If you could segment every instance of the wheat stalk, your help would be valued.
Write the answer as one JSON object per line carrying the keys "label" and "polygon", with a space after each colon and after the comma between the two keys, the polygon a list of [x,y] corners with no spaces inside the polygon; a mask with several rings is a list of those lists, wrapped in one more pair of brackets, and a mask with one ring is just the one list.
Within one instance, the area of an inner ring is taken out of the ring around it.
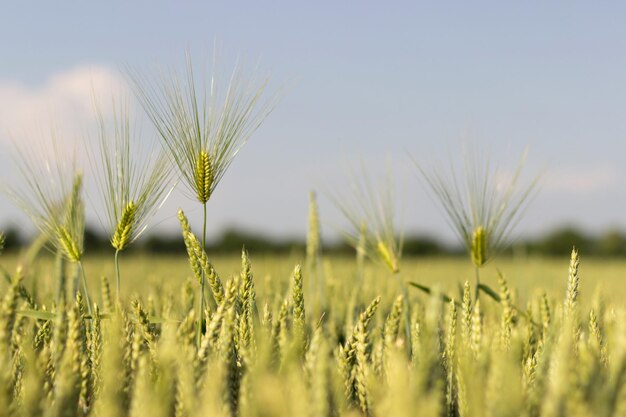
{"label": "wheat stalk", "polygon": [[466,153],[463,176],[459,176],[452,165],[447,173],[438,166],[430,172],[414,161],[421,175],[425,180],[434,196],[445,213],[448,221],[465,247],[475,268],[476,276],[475,298],[479,297],[480,279],[479,270],[510,243],[512,233],[538,184],[538,176],[526,185],[520,185],[520,179],[526,156],[525,152],[509,180],[504,180],[500,170],[492,168],[488,158],[475,152]]}
{"label": "wheat stalk", "polygon": [[111,124],[106,120],[98,103],[95,103],[95,113],[98,126],[97,142],[89,150],[90,160],[97,173],[96,178],[101,202],[100,207],[104,207],[107,229],[110,234],[110,242],[115,251],[116,289],[116,301],[120,296],[120,284],[119,253],[124,250],[146,230],[149,221],[166,200],[172,189],[169,183],[171,169],[165,153],[147,152],[146,147],[141,145],[142,139],[134,125],[129,103],[127,99],[112,99],[113,116]]}
{"label": "wheat stalk", "polygon": [[[135,93],[156,129],[169,158],[178,170],[179,177],[191,193],[203,206],[202,251],[206,247],[207,204],[225,173],[240,150],[273,109],[274,99],[262,101],[268,80],[259,81],[254,77],[245,77],[241,68],[235,68],[224,92],[215,72],[207,74],[209,82],[204,89],[197,89],[191,57],[188,53],[185,73],[173,70],[168,76],[152,79],[131,72],[131,78]],[[205,278],[203,273],[201,277],[199,319],[202,318]]]}

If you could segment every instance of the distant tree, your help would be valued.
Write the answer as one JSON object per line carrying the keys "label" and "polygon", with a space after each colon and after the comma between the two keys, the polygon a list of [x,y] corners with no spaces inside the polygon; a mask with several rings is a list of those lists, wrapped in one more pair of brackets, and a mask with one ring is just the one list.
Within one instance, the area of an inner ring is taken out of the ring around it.
{"label": "distant tree", "polygon": [[604,233],[598,238],[596,246],[597,254],[605,256],[615,256],[626,255],[626,236],[622,232],[615,230],[611,230]]}
{"label": "distant tree", "polygon": [[14,251],[18,249],[22,246],[23,242],[22,236],[21,236],[19,231],[15,228],[8,228],[3,231],[5,237],[4,248],[5,251],[8,252]]}
{"label": "distant tree", "polygon": [[568,226],[563,228],[558,229],[550,233],[536,242],[529,245],[530,252],[546,255],[556,255],[563,256],[569,254],[574,246],[582,253],[590,254],[593,253],[593,240],[576,228]]}
{"label": "distant tree", "polygon": [[431,237],[425,236],[410,236],[405,238],[404,243],[404,247],[403,249],[405,254],[411,256],[416,256],[435,255],[444,253],[448,250],[443,247],[439,241]]}

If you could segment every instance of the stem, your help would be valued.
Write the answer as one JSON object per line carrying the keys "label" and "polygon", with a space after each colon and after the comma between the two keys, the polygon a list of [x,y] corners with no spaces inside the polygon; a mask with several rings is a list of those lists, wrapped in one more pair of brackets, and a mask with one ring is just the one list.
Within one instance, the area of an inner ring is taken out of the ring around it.
{"label": "stem", "polygon": [[476,285],[475,292],[475,302],[478,301],[480,293],[480,288],[479,290],[480,282],[480,269],[477,265],[475,268]]}
{"label": "stem", "polygon": [[408,298],[409,294],[408,295],[407,287],[404,282],[400,277],[399,273],[393,274],[397,277],[403,293],[405,317],[405,333],[407,344],[407,348],[410,355],[412,351],[412,347],[410,321],[411,314],[410,310],[410,306]]}
{"label": "stem", "polygon": [[115,260],[116,280],[116,304],[119,304],[120,300],[120,272],[118,254],[119,256],[119,249],[117,249],[115,253]]}
{"label": "stem", "polygon": [[[200,305],[199,309],[197,330],[196,341],[198,350],[201,344],[202,332],[202,326],[204,314],[204,296],[205,278],[205,274],[204,270],[202,270],[199,301]],[[207,213],[206,201],[203,205],[203,220],[202,243],[202,250],[204,251],[206,247],[206,235]]]}
{"label": "stem", "polygon": [[58,284],[57,289],[57,303],[59,306],[65,304],[66,296],[66,262],[61,251],[57,250],[55,261],[55,271],[57,275]]}
{"label": "stem", "polygon": [[80,271],[84,293],[89,315],[93,317],[92,310],[87,283],[84,271],[83,265],[81,261],[78,262],[78,267]]}

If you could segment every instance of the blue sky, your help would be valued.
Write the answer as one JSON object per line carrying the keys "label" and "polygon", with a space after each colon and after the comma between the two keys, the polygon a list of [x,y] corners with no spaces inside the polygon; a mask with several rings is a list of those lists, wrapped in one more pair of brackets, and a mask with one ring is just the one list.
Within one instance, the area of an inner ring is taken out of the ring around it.
{"label": "blue sky", "polygon": [[[490,151],[491,159],[503,167],[513,167],[523,149],[529,145],[528,174],[543,171],[543,187],[517,230],[535,234],[569,222],[594,231],[626,224],[626,86],[626,5],[615,2],[510,3],[496,2],[266,2],[120,1],[94,2],[14,2],[4,5],[0,30],[0,147],[0,175],[11,182],[15,174],[7,160],[9,138],[35,144],[43,139],[32,133],[33,125],[43,130],[52,120],[69,137],[89,128],[90,89],[107,99],[112,83],[124,81],[119,71],[129,66],[148,72],[158,67],[182,66],[186,48],[200,61],[208,58],[217,42],[226,65],[239,56],[271,75],[271,85],[283,91],[281,102],[236,160],[215,195],[208,212],[213,231],[232,225],[281,235],[304,234],[309,190],[334,191],[347,182],[347,168],[364,161],[376,177],[384,172],[385,159],[392,160],[402,224],[409,229],[451,237],[445,222],[423,187],[408,155],[424,165],[456,156],[463,144],[475,144]],[[179,206],[199,215],[198,206],[177,194],[158,217],[158,227],[176,229],[175,209]],[[328,199],[320,198],[320,211],[328,234],[343,222]],[[23,223],[25,218],[4,197],[0,198],[0,224]]]}

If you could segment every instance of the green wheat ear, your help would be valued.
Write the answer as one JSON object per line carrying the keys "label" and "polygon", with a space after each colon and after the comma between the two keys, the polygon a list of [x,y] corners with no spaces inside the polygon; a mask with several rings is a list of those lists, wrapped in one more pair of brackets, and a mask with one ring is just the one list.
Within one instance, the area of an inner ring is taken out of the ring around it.
{"label": "green wheat ear", "polygon": [[5,243],[5,235],[2,233],[0,233],[0,255],[3,252]]}
{"label": "green wheat ear", "polygon": [[78,243],[73,239],[66,226],[59,226],[56,231],[56,236],[62,248],[69,260],[75,262],[79,262],[81,259],[81,252],[79,249]]}
{"label": "green wheat ear", "polygon": [[394,274],[399,272],[399,262],[397,257],[395,254],[388,246],[385,242],[381,240],[377,243],[376,249],[379,255],[383,262],[389,269]]}
{"label": "green wheat ear", "polygon": [[115,232],[111,240],[111,243],[114,248],[120,251],[125,249],[130,242],[137,212],[137,205],[132,201],[125,206]]}
{"label": "green wheat ear", "polygon": [[210,199],[213,183],[215,176],[210,156],[207,151],[201,150],[196,161],[195,174],[195,186],[198,200],[204,205]]}
{"label": "green wheat ear", "polygon": [[487,254],[488,242],[488,235],[486,230],[483,226],[479,226],[474,229],[472,234],[471,247],[471,255],[472,261],[476,267],[482,267],[486,262],[488,258]]}

